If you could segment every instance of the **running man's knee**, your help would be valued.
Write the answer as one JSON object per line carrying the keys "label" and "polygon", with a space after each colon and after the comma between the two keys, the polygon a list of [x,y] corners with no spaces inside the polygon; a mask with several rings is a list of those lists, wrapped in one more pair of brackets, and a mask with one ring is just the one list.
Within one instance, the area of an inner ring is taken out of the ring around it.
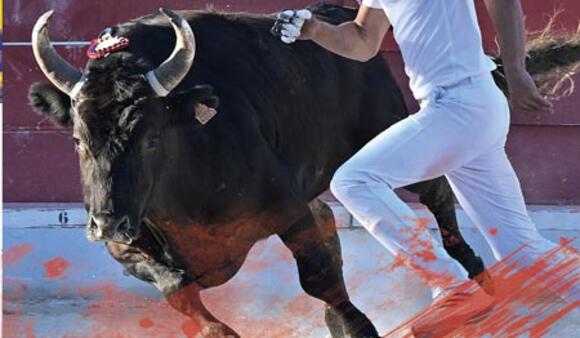
{"label": "running man's knee", "polygon": [[352,169],[348,166],[342,165],[335,173],[330,183],[330,189],[333,194],[337,199],[342,200],[348,195],[348,191],[354,187],[365,183],[365,175],[358,171]]}
{"label": "running man's knee", "polygon": [[337,199],[342,200],[346,199],[350,196],[352,191],[356,191],[358,187],[365,186],[379,185],[385,189],[391,189],[390,185],[383,179],[374,176],[373,173],[363,168],[354,167],[348,162],[340,167],[335,173],[330,183],[330,189],[331,191]]}

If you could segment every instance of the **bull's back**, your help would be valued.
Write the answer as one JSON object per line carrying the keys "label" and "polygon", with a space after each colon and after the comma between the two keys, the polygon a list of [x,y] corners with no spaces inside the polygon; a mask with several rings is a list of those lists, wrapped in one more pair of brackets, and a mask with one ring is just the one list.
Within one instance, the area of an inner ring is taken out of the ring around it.
{"label": "bull's back", "polygon": [[280,121],[276,129],[281,141],[276,142],[279,153],[293,165],[300,186],[309,198],[313,198],[328,188],[329,183],[335,170],[376,135],[391,125],[408,115],[403,97],[386,64],[384,59],[380,56],[367,63],[353,61],[334,55],[311,43],[304,43],[295,47],[303,60],[314,59],[311,55],[317,55],[316,62],[312,62],[306,69],[300,71],[302,82],[285,95],[290,109],[281,112]]}
{"label": "bull's back", "polygon": [[[379,56],[366,63],[351,60],[335,55],[311,42],[301,42],[288,46],[268,34],[264,37],[271,51],[263,59],[269,59],[269,73],[264,82],[273,84],[270,102],[260,111],[262,120],[273,122],[266,130],[272,131],[271,143],[278,153],[292,166],[299,185],[309,200],[327,189],[331,178],[337,168],[376,135],[408,114],[402,95],[383,57]],[[325,15],[330,15],[330,21],[335,24],[354,18],[355,13],[333,6],[325,6],[320,8]],[[261,27],[266,32],[271,22]],[[273,82],[269,82],[270,77],[276,78]]]}
{"label": "bull's back", "polygon": [[[250,37],[240,55],[234,54],[225,55],[224,64],[233,56],[232,74],[234,69],[240,70],[234,78],[238,84],[231,91],[241,91],[255,104],[251,108],[258,117],[259,129],[281,159],[290,166],[304,195],[310,200],[328,188],[331,177],[336,169],[374,136],[407,115],[403,97],[384,59],[380,56],[366,63],[346,59],[331,53],[311,42],[300,41],[291,45],[286,45],[268,33],[273,21],[268,18],[247,22]],[[334,24],[348,19],[350,14],[334,7],[329,11],[340,17]],[[216,72],[215,85],[220,82],[221,77]],[[244,110],[236,113],[247,114]],[[222,97],[224,103],[228,97]]]}
{"label": "bull's back", "polygon": [[[363,63],[342,58],[309,41],[301,41],[287,46],[270,33],[274,17],[214,13],[184,12],[195,33],[197,46],[195,62],[188,76],[176,90],[184,90],[198,84],[211,84],[220,99],[219,114],[230,121],[229,126],[237,126],[241,129],[251,129],[268,144],[275,154],[293,172],[304,197],[311,199],[326,189],[335,170],[375,135],[407,115],[403,98],[383,58],[379,56],[368,62]],[[356,12],[335,6],[324,6],[314,9],[322,18],[335,24],[351,19]],[[166,46],[173,46],[173,35],[168,26],[164,34],[166,43],[155,50],[148,50],[154,63],[163,61],[172,50]],[[247,142],[247,135],[238,138],[237,142]]]}

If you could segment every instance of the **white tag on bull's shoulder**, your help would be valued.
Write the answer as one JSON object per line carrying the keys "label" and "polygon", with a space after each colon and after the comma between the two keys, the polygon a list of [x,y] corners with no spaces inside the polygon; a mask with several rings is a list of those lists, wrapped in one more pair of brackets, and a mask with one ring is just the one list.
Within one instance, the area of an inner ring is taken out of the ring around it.
{"label": "white tag on bull's shoulder", "polygon": [[195,118],[203,125],[207,124],[217,113],[217,111],[213,108],[206,106],[208,105],[202,104],[196,104],[195,107]]}

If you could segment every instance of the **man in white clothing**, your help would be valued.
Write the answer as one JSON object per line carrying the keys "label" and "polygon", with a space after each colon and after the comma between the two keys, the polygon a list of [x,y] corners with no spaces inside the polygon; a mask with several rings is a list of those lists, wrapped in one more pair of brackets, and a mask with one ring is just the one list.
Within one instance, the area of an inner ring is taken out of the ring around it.
{"label": "man in white clothing", "polygon": [[[453,294],[453,290],[467,280],[466,274],[457,262],[450,258],[439,243],[426,231],[421,231],[412,210],[392,192],[396,188],[446,175],[462,207],[485,236],[498,261],[522,247],[529,264],[557,246],[539,235],[527,212],[519,183],[504,150],[510,120],[508,103],[503,93],[495,86],[490,73],[496,66],[484,53],[473,0],[364,0],[355,20],[335,26],[311,17],[309,11],[286,11],[280,14],[278,23],[283,42],[291,43],[298,39],[309,39],[338,55],[365,62],[377,54],[387,31],[392,23],[395,38],[401,50],[414,96],[420,102],[421,110],[387,129],[372,140],[337,171],[331,184],[331,190],[352,214],[389,250],[422,275],[432,287],[434,299],[448,295],[444,308],[469,300],[473,295],[461,293]],[[552,110],[551,103],[541,97],[525,67],[525,32],[520,0],[484,0],[498,35],[511,99],[511,108],[533,112],[548,112]]]}

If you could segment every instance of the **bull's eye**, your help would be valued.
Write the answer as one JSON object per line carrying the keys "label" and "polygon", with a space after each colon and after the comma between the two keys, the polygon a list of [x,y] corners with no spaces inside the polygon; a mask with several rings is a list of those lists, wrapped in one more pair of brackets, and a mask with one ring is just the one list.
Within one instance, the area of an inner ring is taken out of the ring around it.
{"label": "bull's eye", "polygon": [[77,138],[73,138],[74,146],[75,144],[75,149],[78,151],[80,147],[80,140]]}

